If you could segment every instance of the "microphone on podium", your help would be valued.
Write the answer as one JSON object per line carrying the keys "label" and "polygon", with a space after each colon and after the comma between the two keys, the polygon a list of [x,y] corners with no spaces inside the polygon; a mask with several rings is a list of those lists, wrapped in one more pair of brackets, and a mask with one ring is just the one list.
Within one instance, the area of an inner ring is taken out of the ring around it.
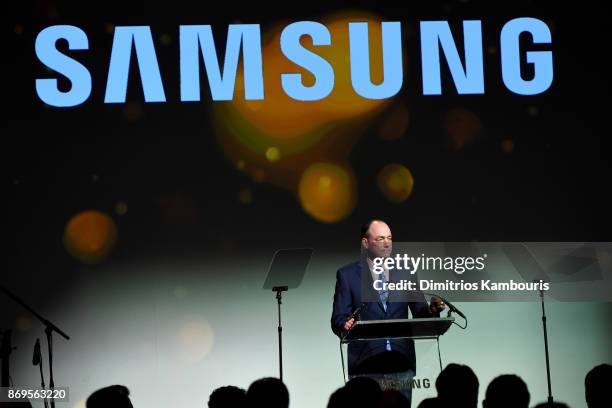
{"label": "microphone on podium", "polygon": [[432,293],[422,292],[423,294],[436,297],[443,301],[444,303],[448,305],[449,309],[450,312],[454,312],[456,313],[463,318],[467,320],[466,316],[457,308],[450,302],[441,296],[437,294]]}
{"label": "microphone on podium", "polygon": [[352,313],[348,318],[347,320],[350,320],[358,317],[361,313],[367,306],[367,303],[363,302],[365,303],[361,303],[361,305],[356,309]]}

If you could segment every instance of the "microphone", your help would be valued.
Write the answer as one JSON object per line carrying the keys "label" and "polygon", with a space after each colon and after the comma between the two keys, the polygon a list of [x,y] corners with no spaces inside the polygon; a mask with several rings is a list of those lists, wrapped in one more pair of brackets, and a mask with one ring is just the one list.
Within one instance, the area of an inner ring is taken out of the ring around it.
{"label": "microphone", "polygon": [[454,312],[461,316],[462,318],[467,320],[466,316],[457,308],[451,303],[444,299],[445,298],[440,297],[441,300],[446,303],[449,307],[450,311]]}
{"label": "microphone", "polygon": [[[352,319],[356,319],[367,306],[367,303],[364,302],[360,304],[360,306],[355,309],[347,319],[347,321],[351,320]],[[344,339],[352,329],[352,328],[355,327],[354,325],[346,331],[344,331],[344,333],[341,338]]]}
{"label": "microphone", "polygon": [[347,320],[350,320],[356,318],[361,314],[362,310],[366,309],[367,303],[363,302],[365,303],[361,303],[361,305],[351,314]]}
{"label": "microphone", "polygon": [[34,350],[32,360],[32,364],[35,366],[39,365],[41,361],[41,359],[40,340],[37,338],[34,348]]}
{"label": "microphone", "polygon": [[456,313],[464,319],[467,320],[466,316],[450,302],[441,296],[436,294],[424,292],[421,293],[431,296],[434,296],[438,298],[448,305],[449,309],[450,312],[454,312]]}

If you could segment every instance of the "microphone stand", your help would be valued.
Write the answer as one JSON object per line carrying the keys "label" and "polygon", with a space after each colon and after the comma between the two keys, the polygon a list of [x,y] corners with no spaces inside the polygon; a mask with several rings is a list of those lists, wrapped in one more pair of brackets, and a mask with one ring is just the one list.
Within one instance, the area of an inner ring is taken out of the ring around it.
{"label": "microphone stand", "polygon": [[[41,383],[42,389],[45,389],[45,385],[44,378],[43,370],[42,361],[39,363],[41,379]],[[44,402],[44,407],[47,408],[48,408],[48,401],[46,398],[42,401]],[[51,400],[53,400],[52,398]]]}
{"label": "microphone stand", "polygon": [[[4,287],[0,286],[0,290],[16,302],[27,310],[45,325],[45,332],[47,339],[49,359],[49,366],[50,376],[49,387],[52,392],[54,388],[53,369],[52,361],[53,363],[52,340],[52,335],[54,331],[67,340],[70,339],[68,335],[51,322],[40,315],[24,302]],[[52,397],[50,402],[51,408],[55,408],[55,402]]]}
{"label": "microphone stand", "polygon": [[279,364],[280,380],[283,381],[283,376],[282,353],[282,333],[281,312],[282,296],[282,292],[288,290],[288,286],[276,286],[272,288],[272,291],[276,292],[276,296],[278,307],[278,334],[279,356]]}
{"label": "microphone stand", "polygon": [[550,368],[549,357],[548,343],[547,328],[547,324],[545,312],[544,301],[544,290],[540,289],[541,304],[542,310],[542,319],[544,339],[545,350],[546,370],[547,374],[548,396],[547,400],[549,405],[553,405],[553,398],[551,388]]}
{"label": "microphone stand", "polygon": [[[40,350],[40,344],[39,339],[37,339],[34,352],[33,360],[37,362],[38,363],[34,364],[39,366],[41,381],[41,387],[44,391],[45,387],[45,383],[44,378],[43,368]],[[43,398],[44,406],[46,408],[48,408],[48,402],[46,397],[44,400]]]}

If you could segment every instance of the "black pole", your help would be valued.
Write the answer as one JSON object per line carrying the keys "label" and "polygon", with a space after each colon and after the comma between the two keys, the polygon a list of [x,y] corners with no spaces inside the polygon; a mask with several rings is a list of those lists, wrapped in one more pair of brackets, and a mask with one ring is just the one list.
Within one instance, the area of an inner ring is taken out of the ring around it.
{"label": "black pole", "polygon": [[[42,358],[40,350],[40,342],[38,338],[37,339],[35,345],[33,356],[33,364],[39,366],[40,375],[41,379],[41,389],[46,389],[43,370],[43,365]],[[48,402],[47,398],[44,398],[43,400],[45,408],[48,408]]]}
{"label": "black pole", "polygon": [[67,340],[71,338],[55,325],[43,317],[34,310],[19,298],[12,293],[4,287],[0,286],[0,291],[4,292],[8,296],[27,310],[45,325],[46,328],[56,332]]}
{"label": "black pole", "polygon": [[[40,361],[39,366],[41,378],[41,385],[42,389],[45,389],[45,385],[44,378],[43,370],[42,361]],[[45,408],[48,408],[48,401],[45,397],[45,399],[43,399],[44,405]]]}
{"label": "black pole", "polygon": [[[49,368],[50,375],[49,386],[50,391],[51,389],[51,394],[53,394],[54,387],[53,366],[53,350],[52,337],[53,329],[47,326],[45,330],[46,335],[47,339],[48,348]],[[50,398],[50,404],[51,408],[55,408],[55,402],[54,398]]]}
{"label": "black pole", "polygon": [[279,357],[279,365],[280,379],[282,382],[283,378],[282,357],[282,331],[281,316],[282,292],[278,290],[277,294],[278,308],[278,335]]}
{"label": "black pole", "polygon": [[283,381],[282,348],[282,327],[281,312],[282,296],[282,292],[288,290],[288,286],[275,286],[272,290],[276,292],[276,296],[278,308],[278,336],[279,358],[279,368],[280,380]]}
{"label": "black pole", "polygon": [[544,303],[544,292],[541,288],[540,292],[542,311],[542,319],[544,338],[545,351],[546,367],[547,376],[548,392],[548,404],[553,404],[553,398],[551,388],[550,368],[549,357],[548,342],[547,331],[547,327]]}

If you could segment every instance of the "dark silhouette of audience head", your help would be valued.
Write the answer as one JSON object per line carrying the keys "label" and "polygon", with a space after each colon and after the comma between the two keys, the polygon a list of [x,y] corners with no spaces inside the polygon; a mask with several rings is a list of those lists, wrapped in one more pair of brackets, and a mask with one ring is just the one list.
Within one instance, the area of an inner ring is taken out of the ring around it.
{"label": "dark silhouette of audience head", "polygon": [[588,372],[585,378],[585,397],[588,408],[610,407],[612,404],[612,390],[609,389],[609,384],[612,377],[612,365],[608,364],[603,364],[596,366]]}
{"label": "dark silhouette of audience head", "polygon": [[399,391],[395,390],[386,390],[382,392],[378,404],[374,406],[377,408],[403,408],[408,407],[410,403],[406,397]]}
{"label": "dark silhouette of audience head", "polygon": [[507,374],[496,377],[491,381],[486,390],[485,399],[483,402],[483,408],[529,408],[530,395],[526,384],[521,378],[515,375]]}
{"label": "dark silhouette of audience head", "polygon": [[566,404],[561,402],[557,402],[555,401],[551,403],[545,402],[541,403],[535,406],[534,408],[568,408],[570,407]]}
{"label": "dark silhouette of audience head", "polygon": [[91,394],[86,401],[86,408],[107,408],[111,407],[116,408],[134,408],[129,398],[129,392],[128,388],[122,385],[113,385],[98,390]]}
{"label": "dark silhouette of audience head", "polygon": [[423,400],[422,400],[420,404],[419,403],[418,408],[438,408],[439,406],[439,402],[437,398],[428,398]]}
{"label": "dark silhouette of audience head", "polygon": [[244,389],[233,386],[224,386],[214,390],[211,394],[208,401],[208,408],[240,408],[246,406],[246,392]]}
{"label": "dark silhouette of audience head", "polygon": [[[261,408],[289,408],[289,391],[281,380],[271,377],[266,377],[253,382],[246,391],[234,386],[219,387],[210,394],[208,408]],[[425,399],[419,404],[419,408],[477,408],[479,383],[477,377],[471,368],[465,365],[450,363],[438,376],[435,383],[438,397]],[[402,408],[410,405],[410,401],[398,390],[382,390],[378,382],[370,377],[359,376],[354,378],[330,395],[327,408]],[[504,374],[493,379],[488,385],[483,402],[483,408],[529,408],[530,394],[527,385],[519,376],[512,374]],[[606,387],[612,375],[612,365],[602,364],[593,368],[585,377],[585,394],[588,408],[601,408],[611,406],[610,401],[611,394]],[[86,404],[87,408],[133,408],[129,396],[129,390],[123,385],[115,385],[95,391],[88,399]],[[538,404],[533,408],[570,408],[564,403],[555,401],[551,403],[545,402]]]}
{"label": "dark silhouette of audience head", "polygon": [[289,393],[287,388],[281,380],[271,377],[267,377],[254,381],[249,387],[246,394],[248,406],[252,407],[281,408],[287,408],[289,405]]}
{"label": "dark silhouette of audience head", "polygon": [[347,389],[345,387],[341,387],[332,393],[328,401],[327,408],[349,408],[349,403],[348,398],[349,398]]}
{"label": "dark silhouette of audience head", "polygon": [[330,408],[375,408],[382,396],[382,391],[377,381],[371,378],[362,376],[355,377],[348,381],[345,386],[338,389],[330,396],[327,407]]}
{"label": "dark silhouette of audience head", "polygon": [[377,381],[368,377],[358,376],[360,377],[355,377],[348,381],[345,386],[348,396],[348,400],[351,401],[351,406],[360,407],[374,407],[381,397],[382,393],[381,387]]}
{"label": "dark silhouette of audience head", "polygon": [[476,408],[478,400],[478,389],[479,385],[478,380],[471,368],[465,365],[453,364],[452,363],[447,365],[437,378],[435,384],[438,395],[438,405],[444,407],[469,408]]}

